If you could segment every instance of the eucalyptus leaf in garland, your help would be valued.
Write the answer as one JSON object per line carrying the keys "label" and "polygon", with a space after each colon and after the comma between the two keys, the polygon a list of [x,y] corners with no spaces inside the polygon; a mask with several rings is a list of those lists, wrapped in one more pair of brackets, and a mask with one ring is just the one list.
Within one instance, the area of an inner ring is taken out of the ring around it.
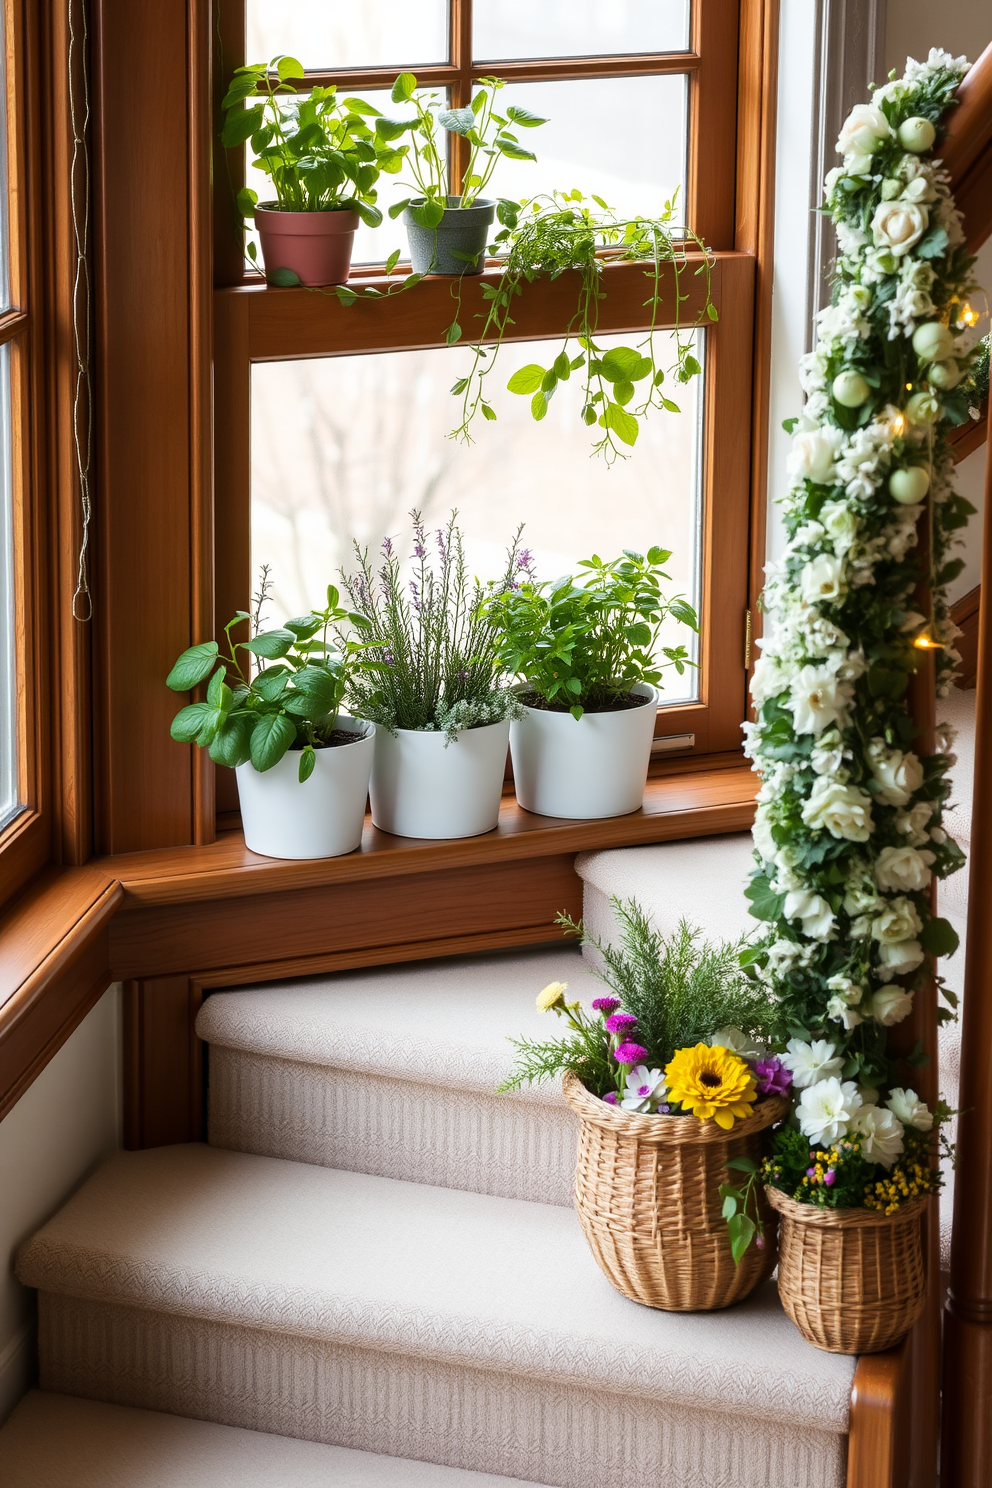
{"label": "eucalyptus leaf in garland", "polygon": [[907,1016],[927,975],[925,959],[954,950],[955,932],[930,909],[930,883],[959,869],[964,856],[941,826],[951,764],[949,730],[938,730],[942,752],[921,758],[906,694],[925,650],[935,650],[939,693],[947,693],[958,661],[945,590],[962,567],[950,551],[973,509],[954,489],[946,430],[965,419],[975,399],[968,334],[973,265],[939,156],[943,127],[968,62],[934,50],[853,110],[837,142],[844,163],[827,176],[825,209],[834,221],[839,246],[831,304],[819,314],[817,348],[802,360],[805,412],[795,421],[784,519],[788,540],[782,560],[769,572],[763,599],[767,637],[751,684],[756,721],[746,726],[749,753],[762,780],[754,829],[756,869],[748,892],[754,914],[770,926],[758,950],[749,953],[755,971],[779,1001],[799,1066],[808,1071],[795,1122],[815,1147],[856,1134],[890,1127],[888,1155],[868,1159],[888,1167],[902,1148],[903,1118],[894,1122],[879,1105],[893,1083],[884,1030]]}

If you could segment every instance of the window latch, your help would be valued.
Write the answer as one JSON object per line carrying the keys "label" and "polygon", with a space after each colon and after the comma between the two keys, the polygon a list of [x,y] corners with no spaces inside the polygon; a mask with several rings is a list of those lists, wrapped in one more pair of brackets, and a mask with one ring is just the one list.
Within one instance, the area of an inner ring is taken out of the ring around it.
{"label": "window latch", "polygon": [[744,657],[743,661],[744,671],[750,670],[753,633],[752,611],[747,607],[745,615]]}

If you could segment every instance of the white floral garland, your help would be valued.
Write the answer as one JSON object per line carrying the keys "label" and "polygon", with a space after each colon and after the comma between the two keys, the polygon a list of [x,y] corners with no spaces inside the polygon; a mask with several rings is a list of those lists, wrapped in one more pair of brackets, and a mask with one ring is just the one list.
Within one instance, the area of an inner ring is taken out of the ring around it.
{"label": "white floral garland", "polygon": [[[852,111],[837,142],[845,163],[826,177],[826,201],[840,244],[831,303],[818,317],[818,345],[801,363],[806,405],[794,433],[784,514],[788,543],[781,563],[769,569],[763,599],[770,630],[751,682],[756,721],[746,726],[748,751],[762,780],[753,832],[757,865],[748,893],[754,913],[774,927],[753,955],[754,968],[780,1002],[793,1038],[784,1057],[802,1091],[798,1112],[801,1129],[814,1143],[857,1131],[888,1167],[902,1148],[900,1120],[876,1101],[893,1083],[883,1030],[905,1018],[926,975],[925,958],[954,950],[954,931],[930,912],[928,885],[958,869],[964,857],[941,826],[952,740],[943,728],[940,754],[919,758],[905,694],[922,646],[937,645],[939,690],[946,693],[958,661],[945,587],[961,568],[947,554],[972,509],[955,491],[945,429],[967,417],[970,355],[957,332],[970,323],[965,300],[974,287],[959,214],[933,147],[968,62],[935,50]],[[913,596],[920,582],[919,529],[929,524],[931,614],[918,613]]]}

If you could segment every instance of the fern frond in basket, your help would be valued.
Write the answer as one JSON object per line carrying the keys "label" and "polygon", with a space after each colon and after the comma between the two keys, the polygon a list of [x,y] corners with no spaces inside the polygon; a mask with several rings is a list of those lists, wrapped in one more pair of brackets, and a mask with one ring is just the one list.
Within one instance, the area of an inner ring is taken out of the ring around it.
{"label": "fern frond in basket", "polygon": [[635,900],[610,899],[620,926],[619,944],[604,944],[565,914],[558,917],[558,924],[598,951],[604,964],[598,974],[617,996],[623,1008],[637,1018],[638,1034],[652,1061],[665,1067],[678,1050],[713,1041],[716,1035],[731,1029],[758,1043],[768,1041],[776,1030],[777,1010],[763,986],[751,981],[741,967],[739,957],[748,940],[710,942],[683,918],[672,935],[665,937]]}

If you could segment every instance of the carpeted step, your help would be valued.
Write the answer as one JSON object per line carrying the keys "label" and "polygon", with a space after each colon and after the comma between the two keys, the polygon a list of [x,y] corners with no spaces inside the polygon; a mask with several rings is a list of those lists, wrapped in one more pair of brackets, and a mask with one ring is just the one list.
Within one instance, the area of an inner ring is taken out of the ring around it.
{"label": "carpeted step", "polygon": [[[673,932],[682,918],[701,928],[708,939],[734,939],[759,929],[743,893],[753,864],[750,832],[688,841],[593,852],[577,855],[575,867],[583,882],[583,921],[592,935],[607,944],[618,939],[616,916],[610,899],[636,900],[665,935]],[[587,958],[596,965],[596,952],[587,949]]]}
{"label": "carpeted step", "polygon": [[23,1399],[0,1432],[0,1451],[4,1488],[538,1488],[512,1479],[386,1456],[46,1392],[33,1391]]}
{"label": "carpeted step", "polygon": [[209,1138],[211,1145],[405,1180],[571,1206],[577,1126],[556,1082],[508,1096],[494,1093],[515,1060],[509,1034],[554,1038],[561,1028],[555,1017],[535,1012],[535,995],[553,979],[569,982],[569,996],[588,1001],[605,991],[572,943],[552,949],[418,963],[214,994],[202,1005],[196,1031],[209,1045]]}
{"label": "carpeted step", "polygon": [[40,1291],[41,1382],[44,1389],[468,1469],[501,1473],[563,1488],[601,1488],[606,1480],[634,1488],[732,1488],[751,1481],[772,1488],[843,1488],[853,1360],[822,1353],[805,1344],[779,1308],[774,1285],[725,1313],[682,1315],[656,1312],[625,1300],[601,1277],[570,1210],[191,1145],[114,1155],[21,1251],[17,1274]]}

